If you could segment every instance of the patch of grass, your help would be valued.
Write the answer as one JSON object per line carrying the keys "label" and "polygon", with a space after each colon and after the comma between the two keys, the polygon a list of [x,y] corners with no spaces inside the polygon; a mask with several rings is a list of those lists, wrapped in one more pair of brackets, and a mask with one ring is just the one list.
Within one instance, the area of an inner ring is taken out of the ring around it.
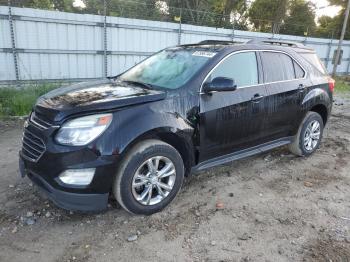
{"label": "patch of grass", "polygon": [[17,116],[21,116],[28,115],[32,108],[38,97],[60,86],[57,84],[38,84],[22,87],[14,87],[16,86],[0,88],[0,117]]}
{"label": "patch of grass", "polygon": [[336,77],[336,81],[335,90],[336,93],[343,93],[350,92],[350,77],[348,76],[344,76],[346,77]]}

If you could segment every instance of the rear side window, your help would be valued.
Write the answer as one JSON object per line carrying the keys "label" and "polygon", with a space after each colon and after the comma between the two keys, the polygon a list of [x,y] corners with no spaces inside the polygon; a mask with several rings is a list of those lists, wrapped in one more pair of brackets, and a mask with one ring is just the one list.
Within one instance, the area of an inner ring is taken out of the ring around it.
{"label": "rear side window", "polygon": [[317,54],[313,53],[299,53],[302,57],[319,71],[323,74],[327,74],[327,71],[324,65],[318,57]]}
{"label": "rear side window", "polygon": [[218,65],[209,76],[208,81],[210,81],[217,77],[225,77],[234,79],[234,80],[238,87],[255,85],[258,84],[258,73],[256,53],[254,52],[243,52],[232,55],[227,58],[223,60],[223,62]]}
{"label": "rear side window", "polygon": [[261,52],[264,75],[265,82],[269,83],[270,82],[282,81],[291,80],[296,78],[294,63],[293,59],[287,55],[283,53],[275,52]]}

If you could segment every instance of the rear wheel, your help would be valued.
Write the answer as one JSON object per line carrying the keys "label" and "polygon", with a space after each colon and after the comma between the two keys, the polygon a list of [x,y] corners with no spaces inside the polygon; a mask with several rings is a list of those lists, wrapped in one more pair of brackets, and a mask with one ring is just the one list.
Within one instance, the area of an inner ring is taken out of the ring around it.
{"label": "rear wheel", "polygon": [[299,156],[308,156],[315,152],[319,146],[322,138],[324,125],[322,117],[318,113],[314,112],[308,112],[301,124],[299,128],[298,132],[293,141],[289,146],[289,150],[293,153]]}
{"label": "rear wheel", "polygon": [[174,198],[180,189],[184,178],[184,167],[182,157],[175,148],[168,144],[158,140],[146,140],[134,146],[124,159],[117,172],[113,187],[113,191],[114,195],[121,206],[128,211],[135,214],[142,214],[149,215],[158,212],[168,205]]}

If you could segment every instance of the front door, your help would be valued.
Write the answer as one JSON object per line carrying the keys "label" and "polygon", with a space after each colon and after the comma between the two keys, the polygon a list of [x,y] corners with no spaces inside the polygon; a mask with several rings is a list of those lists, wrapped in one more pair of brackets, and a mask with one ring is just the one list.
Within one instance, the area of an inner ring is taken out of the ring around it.
{"label": "front door", "polygon": [[212,71],[204,82],[208,82],[217,77],[226,77],[234,79],[238,89],[234,91],[228,91],[214,92],[207,94],[202,93],[200,100],[200,162],[216,157],[224,155],[250,147],[257,145],[264,142],[265,133],[264,132],[265,128],[264,121],[267,110],[266,98],[267,94],[264,84],[259,84],[259,73],[258,58],[256,52],[250,51],[232,54],[223,59]]}

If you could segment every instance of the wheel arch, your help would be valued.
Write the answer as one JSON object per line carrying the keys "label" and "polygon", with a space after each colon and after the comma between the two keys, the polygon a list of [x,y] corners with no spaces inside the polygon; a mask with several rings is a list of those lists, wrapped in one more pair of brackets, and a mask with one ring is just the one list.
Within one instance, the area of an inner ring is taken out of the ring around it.
{"label": "wheel arch", "polygon": [[195,164],[196,158],[195,148],[192,142],[191,138],[187,137],[189,136],[183,132],[179,131],[180,132],[174,132],[174,129],[169,127],[164,127],[160,128],[149,130],[138,136],[128,143],[125,147],[121,153],[120,158],[122,162],[125,155],[136,145],[140,142],[149,139],[157,139],[166,143],[174,147],[180,154],[183,160],[185,168],[185,175],[188,176],[192,168]]}
{"label": "wheel arch", "polygon": [[323,104],[316,104],[318,105],[314,105],[310,110],[310,111],[318,113],[322,118],[324,126],[327,122],[328,118],[328,112],[327,107]]}
{"label": "wheel arch", "polygon": [[322,118],[325,126],[329,117],[332,105],[332,98],[330,94],[322,88],[314,88],[308,93],[306,95],[303,100],[302,105],[305,111],[305,114],[310,111],[315,112],[321,115]]}

